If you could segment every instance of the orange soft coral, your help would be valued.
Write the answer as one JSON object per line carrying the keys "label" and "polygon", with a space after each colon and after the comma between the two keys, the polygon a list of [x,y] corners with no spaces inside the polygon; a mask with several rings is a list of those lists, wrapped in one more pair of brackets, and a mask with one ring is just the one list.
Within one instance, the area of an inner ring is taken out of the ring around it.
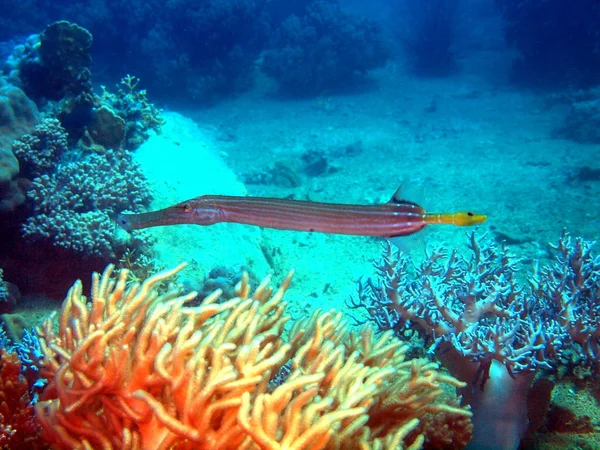
{"label": "orange soft coral", "polygon": [[[126,284],[129,275],[125,269],[114,278],[112,265],[102,275],[94,274],[91,301],[82,295],[81,282],[76,283],[64,301],[57,333],[49,319],[41,332],[45,365],[42,372],[49,382],[44,401],[36,404],[36,414],[48,440],[64,449],[265,449],[365,449],[404,448],[407,435],[425,414],[444,412],[468,418],[470,412],[438,401],[442,384],[462,385],[457,381],[438,372],[435,365],[424,360],[405,360],[406,347],[388,333],[376,338],[368,328],[358,335],[348,333],[340,313],[319,313],[293,326],[287,342],[281,338],[286,321],[284,295],[292,276],[288,276],[278,291],[268,288],[268,278],[252,293],[245,276],[231,300],[216,303],[219,291],[194,308],[183,305],[196,294],[181,295],[173,286],[162,292],[158,286],[184,266],[151,277],[140,284]],[[291,367],[288,377],[275,387],[268,384],[287,362]],[[425,435],[421,433],[407,441],[411,450],[421,448]]]}

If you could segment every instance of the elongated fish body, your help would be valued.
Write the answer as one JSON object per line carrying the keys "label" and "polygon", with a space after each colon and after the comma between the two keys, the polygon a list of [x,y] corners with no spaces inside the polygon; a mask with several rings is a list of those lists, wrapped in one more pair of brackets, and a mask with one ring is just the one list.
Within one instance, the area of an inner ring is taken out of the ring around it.
{"label": "elongated fish body", "polygon": [[158,211],[136,214],[120,214],[116,220],[126,230],[134,230],[158,226],[185,224],[210,225],[223,222],[237,223],[277,229],[379,237],[393,237],[409,235],[418,232],[428,224],[438,224],[471,225],[485,221],[486,217],[468,212],[462,212],[447,214],[431,214],[415,203],[399,199],[396,194],[388,203],[374,205],[359,205],[315,202],[261,197],[208,195],[195,198]]}

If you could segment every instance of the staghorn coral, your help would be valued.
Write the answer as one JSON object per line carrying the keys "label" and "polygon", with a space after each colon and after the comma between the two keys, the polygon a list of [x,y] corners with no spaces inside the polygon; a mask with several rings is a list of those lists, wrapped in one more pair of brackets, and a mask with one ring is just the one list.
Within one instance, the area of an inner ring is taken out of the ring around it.
{"label": "staghorn coral", "polygon": [[[4,366],[10,373],[14,364],[19,363],[20,371],[24,378],[19,378],[18,381],[21,385],[24,381],[28,388],[28,395],[23,398],[23,404],[33,404],[37,402],[38,395],[42,388],[47,384],[45,379],[39,377],[39,370],[41,366],[42,356],[39,337],[35,328],[27,329],[27,323],[22,315],[18,314],[2,314],[0,317],[0,349],[6,350]],[[33,410],[30,407],[29,413],[32,417]]]}
{"label": "staghorn coral", "polygon": [[521,286],[516,279],[516,262],[504,246],[499,246],[489,239],[478,239],[474,233],[469,234],[470,256],[461,255],[455,250],[448,252],[441,248],[429,250],[423,263],[411,274],[409,257],[387,247],[381,260],[377,265],[378,278],[359,283],[359,297],[349,306],[366,311],[368,317],[382,329],[403,333],[409,329],[416,329],[433,344],[431,350],[439,349],[438,356],[456,377],[472,384],[473,389],[462,391],[474,410],[474,441],[481,445],[491,440],[497,446],[485,448],[516,448],[527,426],[527,396],[536,371],[556,365],[565,354],[575,349],[580,358],[579,364],[599,371],[598,356],[600,349],[600,257],[593,255],[593,242],[570,238],[565,231],[557,246],[556,262],[528,278],[528,287]]}
{"label": "staghorn coral", "polygon": [[600,318],[600,257],[592,253],[594,243],[580,238],[571,238],[565,231],[554,248],[557,254],[555,262],[542,268],[527,279],[529,287],[520,286],[516,278],[516,260],[503,245],[499,246],[486,238],[477,238],[474,232],[468,234],[471,256],[467,257],[454,250],[449,253],[441,247],[428,251],[426,259],[417,269],[417,276],[411,276],[409,257],[387,246],[382,259],[376,265],[379,278],[359,282],[359,297],[351,303],[351,307],[365,310],[370,319],[381,329],[402,332],[410,328],[416,329],[433,343],[431,350],[443,343],[451,344],[466,359],[488,367],[491,361],[499,361],[512,375],[551,367],[566,349],[575,346],[585,359],[581,362],[598,370],[598,356],[600,352],[600,334],[598,330]]}
{"label": "staghorn coral", "polygon": [[12,344],[9,338],[8,337],[6,332],[2,326],[0,326],[0,349],[5,349],[13,351],[12,350]]}
{"label": "staghorn coral", "polygon": [[46,380],[39,377],[39,371],[42,364],[43,357],[41,350],[40,339],[34,327],[29,328],[31,329],[24,328],[22,338],[14,344],[14,349],[21,363],[21,371],[28,381],[33,398],[32,402],[37,401],[37,395],[40,389],[46,384]]}
{"label": "staghorn coral", "polygon": [[557,245],[553,247],[556,252],[556,258],[553,263],[542,268],[539,273],[529,279],[532,295],[543,303],[546,314],[558,321],[563,334],[562,341],[573,346],[580,357],[579,364],[590,366],[597,374],[600,370],[600,256],[593,253],[594,243],[580,238],[573,238],[564,231]]}
{"label": "staghorn coral", "polygon": [[[90,301],[82,293],[82,284],[78,280],[66,296],[56,332],[52,319],[47,319],[40,331],[45,362],[41,373],[50,380],[35,413],[49,442],[66,449],[102,448],[109,449],[199,448],[222,449],[347,449],[420,448],[426,436],[419,434],[408,443],[404,440],[425,414],[445,413],[469,418],[470,412],[438,401],[442,385],[461,386],[455,379],[439,373],[431,361],[405,359],[407,347],[387,333],[377,337],[366,327],[360,335],[347,332],[340,313],[318,313],[292,326],[287,343],[281,337],[287,320],[283,296],[291,281],[291,273],[276,292],[269,285],[268,277],[252,293],[246,276],[237,287],[235,299],[218,302],[219,290],[195,307],[184,306],[196,293],[181,295],[173,285],[161,293],[157,287],[182,269],[183,265],[137,283],[127,284],[128,270],[122,270],[115,278],[112,265],[101,274],[93,275]],[[279,385],[269,387],[269,381],[285,366],[289,368],[289,375]]]}
{"label": "staghorn coral", "polygon": [[540,330],[538,325],[529,327],[526,321],[529,310],[521,303],[524,290],[516,283],[516,265],[504,248],[499,248],[487,241],[482,245],[476,238],[473,232],[469,236],[470,258],[461,255],[455,250],[449,252],[442,248],[428,249],[425,259],[417,269],[417,276],[411,276],[409,258],[400,252],[395,252],[389,243],[385,247],[383,258],[375,265],[380,278],[359,282],[358,299],[350,304],[351,308],[364,309],[380,329],[393,329],[399,332],[416,328],[429,342],[433,341],[431,352],[441,343],[448,342],[473,361],[486,365],[493,360],[501,361],[511,373],[517,373],[541,366],[548,366],[544,356],[536,354],[535,342]]}

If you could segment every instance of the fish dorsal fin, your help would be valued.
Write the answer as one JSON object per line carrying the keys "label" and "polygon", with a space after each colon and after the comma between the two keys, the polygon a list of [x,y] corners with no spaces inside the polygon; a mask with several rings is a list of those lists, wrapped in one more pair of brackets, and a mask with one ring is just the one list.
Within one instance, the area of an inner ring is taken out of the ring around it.
{"label": "fish dorsal fin", "polygon": [[403,189],[401,184],[388,202],[388,203],[399,204],[407,201],[403,198],[402,193]]}
{"label": "fish dorsal fin", "polygon": [[[393,204],[403,204],[410,203],[416,205],[420,205],[424,196],[424,192],[422,187],[422,183],[411,180],[404,180],[400,185],[391,198],[388,203]],[[417,255],[421,253],[425,247],[425,235],[427,229],[407,236],[399,236],[387,238],[393,245],[405,253],[412,255]]]}
{"label": "fish dorsal fin", "polygon": [[421,205],[421,200],[423,200],[424,194],[424,190],[420,183],[404,182],[397,189],[394,194],[388,202],[393,204],[412,203],[417,205]]}

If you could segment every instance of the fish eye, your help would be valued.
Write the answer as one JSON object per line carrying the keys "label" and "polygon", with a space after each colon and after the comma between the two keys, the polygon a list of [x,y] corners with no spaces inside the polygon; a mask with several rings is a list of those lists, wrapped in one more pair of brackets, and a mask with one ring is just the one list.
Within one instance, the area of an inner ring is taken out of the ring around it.
{"label": "fish eye", "polygon": [[183,206],[184,211],[187,212],[191,211],[192,208],[191,207],[190,203],[185,203]]}
{"label": "fish eye", "polygon": [[471,212],[467,212],[467,215],[471,217],[473,216],[473,213]]}

